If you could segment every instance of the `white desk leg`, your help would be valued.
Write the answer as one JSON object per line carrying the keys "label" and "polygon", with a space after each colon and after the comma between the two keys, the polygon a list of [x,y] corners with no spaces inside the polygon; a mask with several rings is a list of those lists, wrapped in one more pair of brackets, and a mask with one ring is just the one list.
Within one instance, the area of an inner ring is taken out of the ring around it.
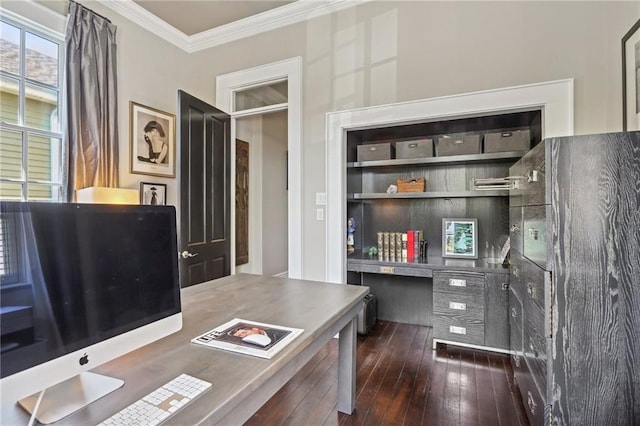
{"label": "white desk leg", "polygon": [[338,371],[338,393],[337,406],[339,412],[351,415],[355,407],[356,371],[356,346],[357,318],[354,317],[339,333],[339,348]]}

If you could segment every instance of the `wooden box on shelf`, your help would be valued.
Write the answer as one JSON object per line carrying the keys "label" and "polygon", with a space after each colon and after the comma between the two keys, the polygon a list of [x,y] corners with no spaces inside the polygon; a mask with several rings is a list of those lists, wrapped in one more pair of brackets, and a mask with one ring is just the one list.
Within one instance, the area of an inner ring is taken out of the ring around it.
{"label": "wooden box on shelf", "polygon": [[405,179],[398,179],[396,180],[398,191],[399,193],[404,192],[425,192],[426,188],[426,181],[424,177],[419,178]]}

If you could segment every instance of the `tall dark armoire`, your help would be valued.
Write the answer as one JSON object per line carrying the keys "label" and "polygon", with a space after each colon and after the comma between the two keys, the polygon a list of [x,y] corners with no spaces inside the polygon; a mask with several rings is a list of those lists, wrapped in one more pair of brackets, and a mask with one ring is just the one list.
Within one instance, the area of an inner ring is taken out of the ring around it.
{"label": "tall dark armoire", "polygon": [[511,250],[510,303],[512,360],[518,386],[532,424],[585,425],[640,425],[640,131],[546,139],[536,146],[509,170],[515,184],[510,196]]}

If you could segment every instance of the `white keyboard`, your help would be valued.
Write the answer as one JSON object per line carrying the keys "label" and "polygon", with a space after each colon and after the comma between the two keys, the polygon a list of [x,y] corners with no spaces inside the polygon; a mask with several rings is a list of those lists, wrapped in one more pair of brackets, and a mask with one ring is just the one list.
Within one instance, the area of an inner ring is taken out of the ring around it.
{"label": "white keyboard", "polygon": [[128,425],[126,426],[137,425],[152,426],[157,425],[164,421],[183,408],[207,390],[211,388],[212,384],[205,381],[186,374],[182,374],[102,422],[97,426]]}

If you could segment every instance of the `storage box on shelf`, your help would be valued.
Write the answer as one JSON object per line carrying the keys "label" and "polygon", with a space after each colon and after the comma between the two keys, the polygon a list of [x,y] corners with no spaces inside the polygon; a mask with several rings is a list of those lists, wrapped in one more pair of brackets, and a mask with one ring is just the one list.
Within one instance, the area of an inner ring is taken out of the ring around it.
{"label": "storage box on shelf", "polygon": [[526,151],[530,149],[531,145],[531,132],[528,130],[517,130],[513,131],[492,132],[484,134],[484,152],[488,153],[510,151]]}
{"label": "storage box on shelf", "polygon": [[407,192],[424,192],[426,189],[426,184],[425,179],[423,176],[422,178],[402,179],[397,179],[396,183],[398,190],[398,192],[402,193]]}
{"label": "storage box on shelf", "polygon": [[378,143],[376,144],[366,144],[358,145],[357,150],[357,157],[359,162],[368,161],[388,160],[393,158],[394,147],[389,143]]}
{"label": "storage box on shelf", "polygon": [[433,140],[429,138],[423,138],[425,139],[420,139],[404,141],[398,141],[395,146],[396,150],[396,158],[399,159],[426,158],[433,157]]}
{"label": "storage box on shelf", "polygon": [[476,134],[470,135],[445,135],[437,138],[436,155],[439,156],[462,155],[467,154],[477,154],[481,153],[480,135]]}

